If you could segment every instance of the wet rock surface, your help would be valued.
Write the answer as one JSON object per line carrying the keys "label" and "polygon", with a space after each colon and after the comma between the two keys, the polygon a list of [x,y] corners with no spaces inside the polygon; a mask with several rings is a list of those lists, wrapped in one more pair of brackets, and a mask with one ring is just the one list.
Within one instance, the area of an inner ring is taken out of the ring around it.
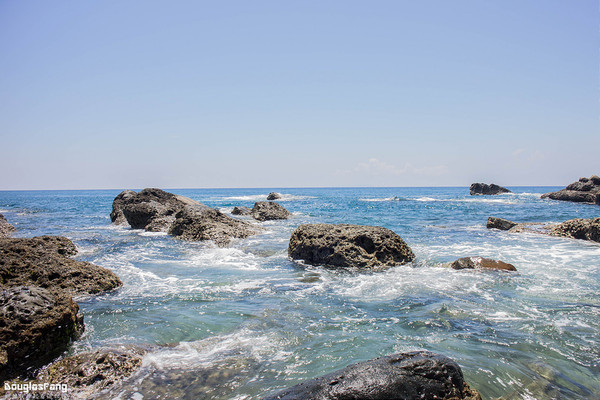
{"label": "wet rock surface", "polygon": [[461,399],[476,400],[481,400],[481,396],[475,390],[471,389],[465,381],[460,367],[449,358],[429,352],[411,352],[382,357],[349,366],[343,369],[321,377],[309,380],[270,396],[266,396],[263,400],[401,400],[416,399],[431,400],[436,399],[457,400]]}
{"label": "wet rock surface", "polygon": [[542,195],[541,198],[549,198],[555,200],[588,203],[600,205],[600,177],[594,175],[589,178],[580,178],[579,181],[569,184],[566,188],[556,192],[550,192]]}
{"label": "wet rock surface", "polygon": [[497,260],[479,257],[464,257],[457,260],[450,264],[450,268],[458,270],[465,269],[497,270],[516,271],[514,265]]}
{"label": "wet rock surface", "polygon": [[353,268],[379,270],[407,263],[414,259],[414,255],[411,249],[397,234],[390,230],[382,227],[342,224],[338,225],[328,224],[307,224],[299,226],[291,236],[288,249],[288,254],[292,259],[301,260],[306,264],[317,265],[333,268]]}
{"label": "wet rock surface", "polygon": [[491,217],[488,220],[487,227],[505,230],[512,233],[519,233],[523,232],[543,234],[554,236],[563,237],[600,242],[600,218],[580,219],[573,219],[557,224],[529,223],[517,223],[499,218]]}
{"label": "wet rock surface", "polygon": [[495,184],[473,183],[470,187],[470,195],[495,195],[505,193],[512,193],[511,191],[505,188]]}
{"label": "wet rock surface", "polygon": [[289,211],[279,204],[271,201],[267,201],[265,202],[256,202],[252,210],[252,217],[257,220],[263,222],[261,221],[276,220],[287,219],[292,215]]}

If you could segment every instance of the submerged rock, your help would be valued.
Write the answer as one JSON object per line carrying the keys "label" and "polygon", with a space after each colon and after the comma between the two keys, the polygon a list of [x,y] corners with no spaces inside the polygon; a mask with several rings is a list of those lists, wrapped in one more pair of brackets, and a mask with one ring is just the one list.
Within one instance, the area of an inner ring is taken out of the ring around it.
{"label": "submerged rock", "polygon": [[551,228],[551,234],[557,236],[594,241],[596,242],[600,242],[600,218],[593,218],[589,219],[572,219],[559,224]]}
{"label": "submerged rock", "polygon": [[79,307],[66,292],[58,290],[53,291],[38,287],[17,286],[3,290],[0,294],[0,380],[4,380],[19,376],[24,377],[30,375],[36,369],[50,362],[68,348],[71,341],[79,336],[83,329],[83,317],[78,314]]}
{"label": "submerged rock", "polygon": [[9,236],[16,230],[14,226],[10,224],[2,214],[0,214],[0,237],[4,237]]}
{"label": "submerged rock", "polygon": [[68,257],[77,253],[75,246],[68,238],[53,236],[42,236],[31,238],[0,238],[0,282],[4,287],[30,285],[51,289],[62,289],[73,295],[92,294],[112,290],[122,285],[120,280],[111,270],[86,262],[74,260]]}
{"label": "submerged rock", "polygon": [[499,270],[516,271],[514,265],[506,263],[502,261],[479,257],[465,257],[457,260],[450,264],[450,268],[458,270],[463,269],[488,269]]}
{"label": "submerged rock", "polygon": [[244,238],[257,233],[247,222],[237,220],[192,199],[153,188],[147,188],[138,193],[128,190],[122,192],[114,199],[111,220],[116,224],[128,223],[132,228],[156,232],[166,232],[174,236],[189,240],[213,240],[218,246],[226,246],[232,238]]}
{"label": "submerged rock", "polygon": [[281,199],[282,198],[281,194],[276,192],[272,192],[267,196],[267,200],[272,201],[270,200],[274,200]]}
{"label": "submerged rock", "polygon": [[461,369],[456,363],[447,357],[424,351],[393,355],[351,365],[341,370],[313,379],[301,383],[271,396],[267,396],[263,400],[407,400],[411,399],[432,400],[481,400],[481,396],[465,382]]}
{"label": "submerged rock", "polygon": [[250,208],[241,206],[237,206],[233,208],[232,213],[234,215],[250,215],[252,214],[252,210]]}
{"label": "submerged rock", "polygon": [[490,185],[483,183],[473,183],[470,187],[470,195],[495,195],[505,193],[512,193],[511,191],[505,188],[495,184],[490,184]]}
{"label": "submerged rock", "polygon": [[288,219],[291,214],[289,211],[279,204],[271,201],[264,202],[256,202],[252,210],[252,217],[257,220],[263,222],[261,221],[273,220]]}
{"label": "submerged rock", "polygon": [[589,203],[600,205],[600,177],[594,175],[589,178],[580,178],[579,181],[569,184],[566,188],[556,192],[550,192],[542,195],[541,198],[548,198],[556,200]]}
{"label": "submerged rock", "polygon": [[350,268],[373,269],[378,270],[407,263],[414,259],[414,255],[411,249],[397,234],[390,230],[382,227],[341,224],[337,225],[329,224],[308,224],[299,226],[291,236],[288,249],[288,254],[292,259],[299,260],[312,265],[320,265],[333,268]]}

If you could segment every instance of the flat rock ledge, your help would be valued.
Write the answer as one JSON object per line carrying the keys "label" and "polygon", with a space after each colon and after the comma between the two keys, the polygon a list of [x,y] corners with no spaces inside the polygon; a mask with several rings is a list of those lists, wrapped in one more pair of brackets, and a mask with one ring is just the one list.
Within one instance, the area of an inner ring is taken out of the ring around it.
{"label": "flat rock ledge", "polygon": [[541,198],[548,198],[556,200],[587,203],[600,205],[600,177],[594,175],[589,178],[582,177],[576,182],[569,184],[566,188],[556,192],[550,192],[542,195]]}
{"label": "flat rock ledge", "polygon": [[527,232],[543,234],[560,237],[564,237],[591,241],[600,242],[600,218],[582,219],[573,219],[557,224],[527,223],[517,223],[497,217],[488,217],[487,228],[493,228],[507,231],[513,233]]}
{"label": "flat rock ledge", "polygon": [[306,224],[298,227],[293,233],[289,241],[288,254],[290,258],[312,265],[320,265],[330,268],[339,268],[381,270],[411,262],[415,256],[411,249],[397,234],[384,227],[341,224]]}
{"label": "flat rock ledge", "polygon": [[122,192],[113,200],[113,209],[110,216],[113,223],[118,224],[128,224],[134,229],[141,229],[154,232],[165,232],[182,239],[196,241],[211,240],[221,247],[228,246],[232,238],[245,238],[257,233],[247,222],[232,218],[217,210],[191,199],[153,188],[147,188],[137,193],[128,189]]}
{"label": "flat rock ledge", "polygon": [[271,201],[262,201],[260,202],[256,202],[251,212],[252,217],[257,220],[262,222],[270,220],[280,220],[287,219],[292,215],[289,211],[279,204]]}
{"label": "flat rock ledge", "polygon": [[55,236],[42,236],[31,238],[0,238],[0,285],[6,287],[31,285],[49,289],[63,290],[72,295],[85,295],[99,293],[115,289],[123,285],[120,280],[111,270],[86,262],[74,260],[68,257],[77,254],[76,246],[67,238]]}
{"label": "flat rock ledge", "polygon": [[450,264],[450,268],[457,270],[467,269],[490,270],[498,270],[513,271],[517,271],[514,265],[497,260],[487,258],[479,257],[464,257],[457,260]]}
{"label": "flat rock ledge", "polygon": [[11,235],[16,229],[14,226],[9,223],[8,222],[4,216],[4,215],[0,214],[0,237],[6,237]]}
{"label": "flat rock ledge", "polygon": [[324,376],[309,380],[270,396],[262,400],[410,400],[414,399],[427,400],[481,400],[481,396],[465,382],[461,369],[454,361],[444,356],[424,351],[397,354],[351,365],[343,369]]}
{"label": "flat rock ledge", "polygon": [[470,195],[496,195],[506,193],[512,193],[511,191],[505,188],[495,184],[473,183],[470,187]]}
{"label": "flat rock ledge", "polygon": [[83,330],[83,317],[78,313],[79,307],[66,292],[59,290],[48,290],[43,288],[31,286],[19,286],[1,290],[0,295],[0,381],[18,377],[26,377],[31,376],[34,370],[50,362],[68,348],[70,342],[78,337]]}

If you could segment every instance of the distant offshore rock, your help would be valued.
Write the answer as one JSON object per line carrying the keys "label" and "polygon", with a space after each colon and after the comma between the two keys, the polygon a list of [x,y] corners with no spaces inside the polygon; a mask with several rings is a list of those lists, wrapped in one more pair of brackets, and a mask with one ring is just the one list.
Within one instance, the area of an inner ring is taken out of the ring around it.
{"label": "distant offshore rock", "polygon": [[267,196],[267,200],[271,201],[273,200],[277,200],[282,198],[282,195],[280,193],[274,192],[272,192]]}
{"label": "distant offshore rock", "polygon": [[496,195],[504,193],[512,193],[511,191],[505,188],[495,184],[490,184],[490,185],[483,183],[473,183],[470,187],[470,195]]}
{"label": "distant offshore rock", "polygon": [[444,356],[424,351],[419,351],[392,355],[354,364],[332,373],[300,383],[271,396],[267,396],[262,400],[408,400],[412,399],[433,400],[481,400],[481,396],[465,382],[461,369],[454,361]]}
{"label": "distant offshore rock", "polygon": [[377,270],[381,270],[411,262],[415,256],[411,249],[396,233],[384,227],[341,224],[306,224],[298,227],[291,236],[288,249],[288,256],[295,260],[302,260],[305,264],[320,265],[331,268],[345,268]]}
{"label": "distant offshore rock", "polygon": [[245,238],[257,233],[247,222],[234,219],[217,210],[189,198],[177,195],[154,188],[146,188],[138,193],[128,190],[123,191],[114,199],[111,220],[116,224],[123,224],[128,223],[133,229],[142,229],[153,232],[166,232],[181,239],[197,241],[212,240],[220,247],[227,246],[233,238]]}
{"label": "distant offshore rock", "polygon": [[0,237],[5,237],[9,236],[16,230],[14,226],[10,224],[2,214],[0,214]]}
{"label": "distant offshore rock", "polygon": [[450,264],[450,268],[457,270],[466,269],[498,270],[516,271],[514,265],[497,260],[479,257],[464,257],[457,260]]}
{"label": "distant offshore rock", "polygon": [[556,200],[576,202],[595,204],[600,205],[600,177],[594,175],[589,178],[582,177],[576,182],[570,184],[566,188],[556,192],[552,192],[544,194],[540,197]]}
{"label": "distant offshore rock", "polygon": [[600,218],[582,219],[573,219],[557,224],[527,223],[517,223],[497,217],[488,217],[487,227],[491,229],[499,229],[514,233],[527,232],[545,234],[553,236],[570,238],[600,242]]}
{"label": "distant offshore rock", "polygon": [[262,201],[260,202],[256,202],[251,212],[252,217],[257,220],[263,222],[263,221],[288,219],[292,215],[289,211],[279,204],[271,201],[264,202]]}

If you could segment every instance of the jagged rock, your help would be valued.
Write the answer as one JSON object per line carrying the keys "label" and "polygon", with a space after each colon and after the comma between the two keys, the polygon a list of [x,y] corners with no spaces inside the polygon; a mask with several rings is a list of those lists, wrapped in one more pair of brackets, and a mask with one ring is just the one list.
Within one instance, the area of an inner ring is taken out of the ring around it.
{"label": "jagged rock", "polygon": [[594,241],[596,242],[600,242],[600,218],[594,218],[590,219],[572,219],[559,224],[551,228],[551,234],[557,236]]}
{"label": "jagged rock", "polygon": [[463,269],[490,269],[499,270],[516,271],[514,265],[506,263],[502,261],[479,257],[465,257],[457,260],[450,264],[450,268],[458,270]]}
{"label": "jagged rock", "polygon": [[112,386],[130,376],[140,368],[142,363],[142,356],[146,353],[143,349],[132,347],[116,348],[100,349],[93,352],[88,352],[65,358],[53,363],[41,371],[36,378],[38,382],[59,382],[67,385],[71,394],[76,394],[78,398],[89,398],[93,395]]}
{"label": "jagged rock", "polygon": [[313,265],[320,265],[333,268],[355,268],[381,270],[389,267],[408,263],[414,259],[414,254],[407,244],[397,234],[390,230],[382,227],[340,224],[341,225],[325,224],[307,224],[299,226],[291,236],[288,249],[288,254],[292,259],[301,260],[305,263]]}
{"label": "jagged rock", "polygon": [[579,181],[569,184],[566,188],[556,192],[552,192],[544,194],[540,197],[544,198],[548,198],[556,200],[576,202],[589,203],[600,205],[600,177],[594,175],[588,179],[589,178],[580,178]]}
{"label": "jagged rock", "polygon": [[280,193],[274,192],[272,192],[267,196],[267,200],[271,201],[274,200],[281,199],[282,197]]}
{"label": "jagged rock", "polygon": [[506,231],[509,230],[518,224],[514,222],[505,219],[494,217],[489,217],[486,225],[488,229],[497,229]]}
{"label": "jagged rock", "polygon": [[232,213],[234,215],[250,215],[252,214],[252,210],[246,207],[241,206],[237,206],[233,208]]}
{"label": "jagged rock", "polygon": [[0,282],[4,287],[32,285],[50,289],[63,289],[73,295],[90,294],[112,290],[122,285],[120,280],[111,270],[86,262],[73,260],[67,256],[75,255],[77,251],[74,244],[68,238],[53,236],[42,236],[31,238],[0,238]]}
{"label": "jagged rock", "polygon": [[1,214],[0,215],[0,237],[4,237],[9,236],[16,230],[14,226],[7,222],[6,218]]}
{"label": "jagged rock", "polygon": [[308,380],[271,396],[267,396],[262,400],[410,400],[414,399],[429,400],[481,400],[481,396],[465,382],[461,369],[456,363],[447,357],[424,351],[391,355],[352,365],[340,370],[314,379]]}
{"label": "jagged rock", "polygon": [[147,188],[138,193],[127,190],[119,194],[113,202],[113,211],[110,219],[117,224],[128,223],[133,229],[145,229],[146,231],[163,232],[189,240],[213,240],[218,246],[226,246],[232,238],[244,238],[256,233],[247,222],[234,219],[216,210],[189,198],[177,195],[154,188]]}
{"label": "jagged rock", "polygon": [[278,203],[268,201],[266,202],[256,202],[252,210],[252,217],[257,220],[263,222],[261,221],[273,220],[288,219],[291,213]]}
{"label": "jagged rock", "polygon": [[473,183],[470,187],[470,195],[495,195],[505,193],[512,193],[511,191],[503,187],[499,186],[495,184],[490,184],[490,185],[483,183]]}
{"label": "jagged rock", "polygon": [[2,290],[0,294],[0,381],[19,376],[24,377],[30,375],[36,369],[48,363],[67,349],[71,341],[79,336],[83,329],[83,317],[77,314],[79,307],[66,292],[59,290],[52,290],[31,286],[18,286]]}

